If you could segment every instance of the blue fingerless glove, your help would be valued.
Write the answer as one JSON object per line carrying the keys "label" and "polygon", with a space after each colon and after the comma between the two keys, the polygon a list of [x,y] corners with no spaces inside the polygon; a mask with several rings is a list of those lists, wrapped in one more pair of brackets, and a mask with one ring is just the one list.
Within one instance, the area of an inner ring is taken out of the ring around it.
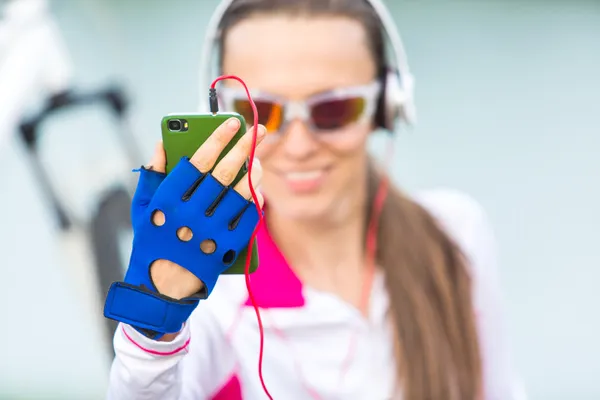
{"label": "blue fingerless glove", "polygon": [[[116,282],[111,285],[105,302],[104,317],[129,324],[147,336],[157,339],[166,333],[177,333],[200,301],[208,297],[213,289],[220,274],[235,262],[239,254],[248,244],[259,219],[255,205],[228,186],[224,186],[209,173],[200,173],[185,156],[168,176],[164,174],[142,168],[133,201],[131,215],[134,234],[133,245],[129,266],[123,282]],[[161,258],[177,264],[188,270],[201,280],[205,286],[201,292],[191,297],[178,300],[159,294],[152,281],[149,269],[153,262]],[[152,216],[157,211],[164,213],[164,223],[159,227],[152,222]],[[191,231],[191,240],[185,241],[178,236],[178,229],[186,227]],[[203,241],[212,241],[210,252],[200,246]]]}

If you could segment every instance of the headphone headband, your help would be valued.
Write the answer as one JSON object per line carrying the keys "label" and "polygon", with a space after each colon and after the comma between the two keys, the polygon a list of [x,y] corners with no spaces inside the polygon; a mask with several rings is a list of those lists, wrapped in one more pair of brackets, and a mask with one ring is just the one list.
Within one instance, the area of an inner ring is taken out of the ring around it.
{"label": "headphone headband", "polygon": [[[402,40],[394,20],[382,0],[364,0],[373,8],[379,19],[392,51],[395,65],[392,66],[392,70],[386,79],[385,98],[386,115],[390,116],[384,126],[392,131],[393,120],[399,117],[411,124],[415,122],[415,113],[413,101],[414,83],[414,78],[410,71],[407,58]],[[211,74],[214,60],[212,54],[217,45],[221,35],[220,26],[222,19],[231,5],[236,0],[221,0],[208,23],[202,48],[200,62],[200,110],[208,110],[208,99],[207,90],[212,81]],[[389,67],[390,60],[385,59]]]}

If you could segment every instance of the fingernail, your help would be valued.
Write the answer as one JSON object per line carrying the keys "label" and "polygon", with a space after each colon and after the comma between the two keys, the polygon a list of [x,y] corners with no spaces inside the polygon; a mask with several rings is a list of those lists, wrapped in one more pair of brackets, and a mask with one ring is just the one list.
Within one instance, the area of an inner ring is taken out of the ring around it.
{"label": "fingernail", "polygon": [[236,129],[239,128],[240,124],[239,120],[238,119],[234,117],[234,118],[229,119],[227,123],[227,126],[232,129]]}
{"label": "fingernail", "polygon": [[259,125],[257,134],[259,138],[261,138],[265,136],[267,132],[266,127],[262,125]]}

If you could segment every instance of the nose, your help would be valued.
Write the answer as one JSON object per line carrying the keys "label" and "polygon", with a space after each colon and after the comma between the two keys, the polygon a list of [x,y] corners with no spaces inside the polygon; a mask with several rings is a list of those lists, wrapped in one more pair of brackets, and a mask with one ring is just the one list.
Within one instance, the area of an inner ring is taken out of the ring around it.
{"label": "nose", "polygon": [[288,126],[283,138],[282,149],[285,155],[290,158],[296,160],[300,160],[308,158],[317,152],[319,148],[319,144],[309,131],[305,124],[302,121],[294,120]]}

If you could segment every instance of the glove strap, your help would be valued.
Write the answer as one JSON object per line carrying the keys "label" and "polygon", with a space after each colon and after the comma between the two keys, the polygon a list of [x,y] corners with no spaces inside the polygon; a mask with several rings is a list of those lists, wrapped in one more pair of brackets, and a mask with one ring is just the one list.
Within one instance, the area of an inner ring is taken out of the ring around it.
{"label": "glove strap", "polygon": [[108,292],[104,308],[104,317],[128,324],[135,328],[143,334],[153,339],[158,339],[167,333],[178,333],[199,302],[201,298],[188,298],[184,300],[176,300],[144,288],[121,282],[114,282]]}

